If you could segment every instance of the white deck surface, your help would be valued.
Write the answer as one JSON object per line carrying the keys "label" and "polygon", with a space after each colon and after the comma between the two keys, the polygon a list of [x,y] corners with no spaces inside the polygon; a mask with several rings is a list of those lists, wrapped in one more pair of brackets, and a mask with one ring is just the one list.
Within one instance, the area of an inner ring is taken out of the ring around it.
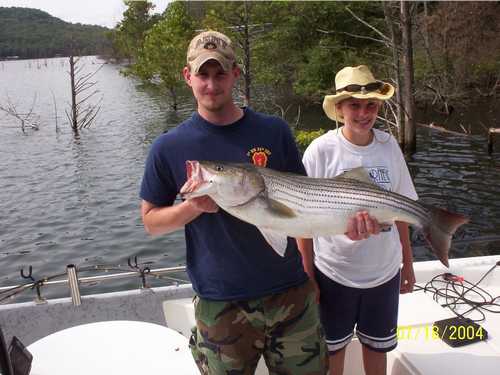
{"label": "white deck surface", "polygon": [[[85,297],[81,306],[73,308],[68,301],[51,301],[44,305],[24,304],[4,305],[0,307],[0,323],[29,344],[28,348],[34,357],[31,375],[148,374],[197,375],[198,371],[189,351],[187,338],[194,323],[194,311],[191,298],[183,298],[193,294],[188,285],[162,291],[114,293]],[[388,375],[500,375],[500,314],[486,313],[486,320],[479,323],[488,331],[489,340],[457,348],[453,348],[431,335],[432,323],[454,315],[433,300],[432,294],[416,291],[411,294],[400,296],[399,327],[411,327],[411,335],[407,338],[400,337],[398,347],[388,355]],[[477,282],[496,262],[500,261],[500,256],[452,259],[449,270],[436,261],[415,263],[417,282],[421,287],[436,275],[446,272],[451,272],[472,283]],[[348,349],[344,375],[363,375],[359,341],[353,340]],[[500,296],[500,267],[496,267],[479,285],[493,296]],[[264,364],[260,363],[257,375],[268,374]],[[36,330],[35,340],[30,341],[32,330]],[[127,312],[127,317],[118,317],[121,312]],[[157,324],[166,322],[170,328]],[[163,306],[164,318],[160,312]],[[135,320],[149,320],[149,323]]]}
{"label": "white deck surface", "polygon": [[[458,348],[452,348],[437,338],[432,338],[432,325],[435,321],[455,316],[450,310],[442,307],[433,300],[432,294],[419,291],[401,296],[398,320],[398,325],[411,330],[408,338],[400,338],[397,349],[388,354],[388,375],[500,375],[500,314],[487,314],[486,321],[479,323],[488,331],[489,337],[488,341],[476,343]],[[500,260],[500,256],[454,259],[450,260],[450,270],[446,268],[436,261],[414,263],[418,284],[423,286],[436,275],[446,272],[451,272],[472,283],[476,282],[490,269],[493,264]],[[180,299],[165,302],[163,304],[167,325],[187,336],[190,334],[190,328],[194,323],[194,311],[191,299]],[[354,339],[347,350],[344,375],[362,375],[361,349],[358,341]],[[500,267],[498,267],[479,284],[493,296],[500,296]],[[260,363],[257,375],[267,374],[263,363]]]}
{"label": "white deck surface", "polygon": [[[433,375],[464,375],[468,374],[493,375],[500,375],[500,314],[486,313],[486,320],[478,323],[488,331],[489,340],[455,348],[449,346],[438,338],[433,338],[431,330],[434,321],[455,316],[450,310],[442,307],[434,301],[431,294],[418,291],[411,294],[401,296],[398,326],[410,326],[411,333],[406,339],[400,338],[397,349],[389,354],[389,374],[395,375],[406,374]],[[417,282],[422,286],[436,275],[445,272],[451,272],[472,283],[479,281],[495,262],[500,261],[500,256],[478,258],[456,259],[450,260],[450,270],[446,270],[443,266],[435,262],[423,262],[415,264]],[[497,267],[478,285],[495,297],[500,295],[500,267]],[[461,307],[458,311],[463,312],[469,307]],[[476,314],[470,318],[478,318]],[[473,298],[472,293],[468,298]]]}
{"label": "white deck surface", "polygon": [[110,374],[125,375],[152,374],[192,375],[199,373],[191,355],[186,337],[171,329],[157,324],[133,321],[107,321],[80,325],[54,333],[30,345],[28,349],[34,357],[30,375],[90,375]]}

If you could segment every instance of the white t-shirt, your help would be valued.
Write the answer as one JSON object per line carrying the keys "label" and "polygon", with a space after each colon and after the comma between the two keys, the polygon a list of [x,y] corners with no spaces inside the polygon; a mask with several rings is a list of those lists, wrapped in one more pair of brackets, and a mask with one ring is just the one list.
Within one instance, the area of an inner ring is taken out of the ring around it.
{"label": "white t-shirt", "polygon": [[[340,129],[332,130],[314,140],[305,151],[303,160],[308,176],[322,178],[332,178],[344,172],[361,166],[365,168],[375,184],[385,189],[404,195],[414,200],[418,198],[402,153],[398,144],[394,137],[384,132],[374,129],[374,139],[368,146],[358,146],[351,143],[345,138]],[[399,270],[402,260],[402,249],[396,225],[393,225],[389,231],[374,235],[365,240],[352,241],[345,235],[338,235],[314,238],[314,263],[319,270],[333,280],[346,286],[360,288],[368,288],[380,285],[391,279]]]}

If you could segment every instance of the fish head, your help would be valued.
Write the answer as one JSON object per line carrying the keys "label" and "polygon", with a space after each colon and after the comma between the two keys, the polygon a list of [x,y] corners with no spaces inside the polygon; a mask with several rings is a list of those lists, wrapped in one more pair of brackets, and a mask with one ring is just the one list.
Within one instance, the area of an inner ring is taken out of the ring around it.
{"label": "fish head", "polygon": [[207,195],[216,201],[219,205],[229,207],[243,204],[254,198],[261,192],[265,190],[265,184],[263,179],[256,169],[252,164],[239,164],[222,162],[202,161],[186,161],[186,168],[188,180],[180,191],[183,198],[187,199]]}

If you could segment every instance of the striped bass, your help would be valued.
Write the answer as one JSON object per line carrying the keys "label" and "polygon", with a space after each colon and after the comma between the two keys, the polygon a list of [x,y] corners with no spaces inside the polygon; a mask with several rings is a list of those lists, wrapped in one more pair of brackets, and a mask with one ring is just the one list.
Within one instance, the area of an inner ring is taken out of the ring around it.
{"label": "striped bass", "polygon": [[186,161],[188,180],[179,193],[186,199],[207,195],[215,201],[218,206],[239,219],[256,226],[273,249],[283,257],[287,244],[287,237],[306,238],[344,234],[347,229],[347,221],[359,211],[366,211],[382,225],[390,225],[397,221],[405,222],[422,230],[429,245],[439,260],[448,268],[448,255],[452,236],[458,227],[469,220],[464,216],[438,208],[428,207],[404,196],[384,189],[373,183],[364,168],[360,167],[344,173],[334,178],[313,178],[289,173],[285,173],[249,164],[202,161]]}

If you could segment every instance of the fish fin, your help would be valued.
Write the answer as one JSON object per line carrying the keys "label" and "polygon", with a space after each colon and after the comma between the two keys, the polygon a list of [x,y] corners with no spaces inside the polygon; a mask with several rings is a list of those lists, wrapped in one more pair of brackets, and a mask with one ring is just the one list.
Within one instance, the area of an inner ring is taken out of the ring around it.
{"label": "fish fin", "polygon": [[287,236],[282,233],[266,229],[260,228],[258,227],[261,233],[268,243],[279,255],[283,257],[285,253],[287,246]]}
{"label": "fish fin", "polygon": [[271,212],[275,215],[276,215],[280,217],[284,217],[291,218],[296,216],[295,212],[289,207],[286,205],[275,200],[268,198],[269,205],[268,207]]}
{"label": "fish fin", "polygon": [[335,177],[334,179],[339,178],[356,180],[367,183],[377,186],[372,180],[367,172],[364,167],[358,167],[351,170],[343,172],[343,173]]}
{"label": "fish fin", "polygon": [[445,209],[427,207],[431,212],[431,223],[423,229],[424,235],[427,241],[438,258],[446,267],[449,267],[448,258],[448,254],[451,244],[452,237],[456,230],[462,225],[468,222],[468,218],[463,215],[446,211]]}

